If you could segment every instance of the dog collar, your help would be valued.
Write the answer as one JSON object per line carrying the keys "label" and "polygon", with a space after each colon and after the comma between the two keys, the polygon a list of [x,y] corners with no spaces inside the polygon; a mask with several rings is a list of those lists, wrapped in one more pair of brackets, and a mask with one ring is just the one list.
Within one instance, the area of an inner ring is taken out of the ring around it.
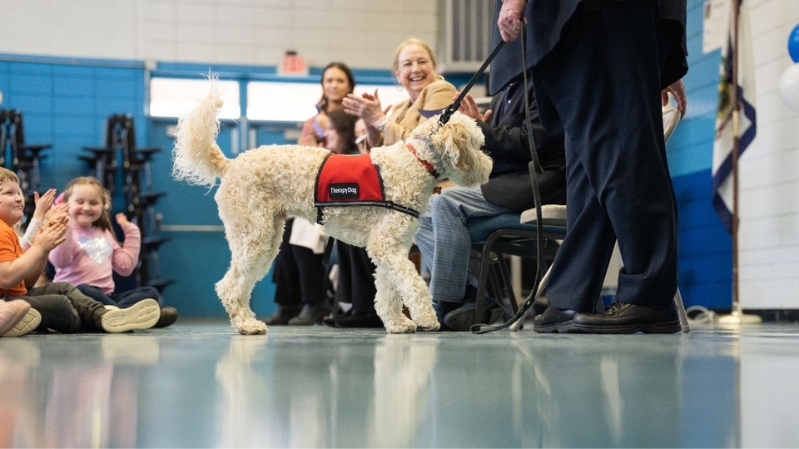
{"label": "dog collar", "polygon": [[416,158],[434,178],[438,180],[440,175],[433,165],[429,162],[419,157],[414,146],[409,143],[405,146]]}

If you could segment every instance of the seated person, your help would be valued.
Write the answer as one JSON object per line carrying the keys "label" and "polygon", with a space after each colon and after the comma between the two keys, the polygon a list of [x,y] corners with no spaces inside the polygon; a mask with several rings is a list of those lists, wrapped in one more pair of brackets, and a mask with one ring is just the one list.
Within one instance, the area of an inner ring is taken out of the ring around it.
{"label": "seated person", "polygon": [[[432,197],[428,209],[421,217],[421,226],[414,240],[422,253],[422,264],[430,270],[429,288],[433,298],[435,308],[443,329],[467,331],[474,321],[475,280],[468,270],[472,242],[469,230],[475,221],[495,217],[504,217],[508,227],[519,225],[521,211],[535,207],[528,164],[531,158],[526,129],[523,125],[525,119],[524,98],[525,92],[521,73],[495,95],[485,116],[481,116],[471,96],[466,95],[460,111],[475,118],[485,136],[485,149],[495,161],[488,184],[475,188],[455,187],[444,189],[441,194]],[[530,84],[528,94],[533,132],[543,173],[538,176],[542,202],[546,204],[565,204],[566,196],[564,137],[547,135],[542,128],[534,92]],[[489,323],[501,317],[501,307],[495,303],[486,312]]]}
{"label": "seated person", "polygon": [[[61,201],[68,206],[69,226],[65,235],[65,241],[50,252],[49,261],[56,270],[54,282],[67,282],[76,286],[81,293],[103,304],[123,309],[130,307],[143,300],[150,299],[161,305],[162,299],[158,290],[150,286],[139,286],[125,291],[115,292],[116,284],[112,275],[130,276],[138,265],[141,246],[141,231],[137,225],[129,221],[123,213],[116,214],[114,218],[124,234],[124,242],[118,242],[112,225],[110,192],[94,177],[77,177],[70,181],[64,191]],[[177,319],[177,310],[172,307],[162,307],[156,327],[163,327],[173,324]]]}
{"label": "seated person", "polygon": [[[352,307],[344,314],[326,319],[322,322],[329,326],[343,328],[357,328],[382,327],[383,325],[374,308],[374,299],[376,292],[374,281],[375,267],[364,248],[351,245],[338,240],[335,242],[338,259],[338,277],[335,295],[338,303],[351,303]],[[366,140],[358,138],[366,136],[366,130],[362,120],[341,111],[336,111],[330,114],[330,127],[328,131],[328,139],[340,145],[345,149],[336,152],[343,154],[362,154],[368,152]]]}

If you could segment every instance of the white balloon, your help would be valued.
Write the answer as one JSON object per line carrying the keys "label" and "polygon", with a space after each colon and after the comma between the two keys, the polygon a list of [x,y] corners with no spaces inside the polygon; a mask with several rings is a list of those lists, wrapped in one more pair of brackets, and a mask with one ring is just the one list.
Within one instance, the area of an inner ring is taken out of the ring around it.
{"label": "white balloon", "polygon": [[779,86],[782,99],[789,107],[795,111],[799,112],[799,62],[789,67],[785,70],[780,79],[780,84]]}

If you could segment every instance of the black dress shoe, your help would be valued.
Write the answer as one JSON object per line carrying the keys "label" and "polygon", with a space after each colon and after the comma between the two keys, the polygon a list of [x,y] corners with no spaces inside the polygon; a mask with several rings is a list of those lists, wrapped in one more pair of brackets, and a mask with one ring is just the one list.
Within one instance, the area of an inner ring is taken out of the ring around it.
{"label": "black dress shoe", "polygon": [[578,312],[569,309],[561,310],[551,305],[541,314],[534,317],[533,324],[533,331],[540,333],[555,333],[553,332],[568,333],[573,331],[571,330],[573,319]]}
{"label": "black dress shoe", "polygon": [[336,327],[336,321],[342,318],[352,315],[354,309],[350,308],[346,312],[342,312],[336,315],[335,316],[332,312],[322,320],[322,324],[326,326],[332,327]]}
{"label": "black dress shoe", "polygon": [[649,333],[668,334],[682,332],[676,307],[674,303],[664,308],[658,308],[620,302],[615,302],[601,313],[595,314],[577,314],[574,318],[572,327],[575,332],[592,333],[629,334],[638,332]]}
{"label": "black dress shoe", "polygon": [[376,313],[370,313],[355,311],[349,316],[341,317],[335,321],[335,326],[339,328],[380,328],[384,327],[383,322]]}
{"label": "black dress shoe", "polygon": [[269,318],[264,321],[268,325],[284,325],[288,324],[289,320],[293,318],[299,314],[302,308],[302,305],[278,305],[278,307],[274,314]]}

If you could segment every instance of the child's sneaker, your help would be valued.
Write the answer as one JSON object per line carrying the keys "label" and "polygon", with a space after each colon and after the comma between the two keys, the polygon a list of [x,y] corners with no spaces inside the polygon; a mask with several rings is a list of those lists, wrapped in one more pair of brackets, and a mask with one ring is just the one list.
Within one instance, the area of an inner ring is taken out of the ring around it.
{"label": "child's sneaker", "polygon": [[1,335],[4,337],[18,337],[29,333],[36,329],[41,323],[42,318],[40,313],[31,307],[19,322],[11,329],[3,334]]}
{"label": "child's sneaker", "polygon": [[102,329],[109,333],[119,333],[134,330],[148,329],[154,326],[158,320],[160,315],[160,305],[153,299],[145,299],[128,308],[122,309],[115,309],[105,308],[108,310],[100,317]]}
{"label": "child's sneaker", "polygon": [[0,300],[0,335],[2,335],[9,331],[21,320],[25,317],[30,308],[30,304],[22,300],[9,300],[11,301]]}

